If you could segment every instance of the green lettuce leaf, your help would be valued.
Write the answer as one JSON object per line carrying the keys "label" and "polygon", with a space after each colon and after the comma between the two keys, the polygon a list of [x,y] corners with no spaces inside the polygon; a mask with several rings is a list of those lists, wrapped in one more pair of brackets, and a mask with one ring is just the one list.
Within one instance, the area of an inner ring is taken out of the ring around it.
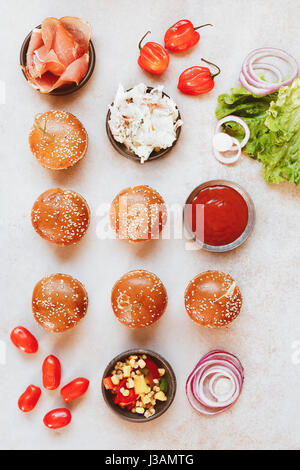
{"label": "green lettuce leaf", "polygon": [[[231,114],[238,115],[246,121],[250,128],[251,136],[244,150],[250,156],[262,162],[264,166],[263,171],[264,178],[271,183],[279,183],[284,180],[300,184],[300,78],[296,78],[292,84],[286,87],[281,87],[279,91],[265,96],[257,96],[253,95],[242,87],[232,89],[230,94],[219,95],[216,115],[218,119]],[[241,140],[243,136],[243,129],[234,122],[225,124],[224,131]]]}

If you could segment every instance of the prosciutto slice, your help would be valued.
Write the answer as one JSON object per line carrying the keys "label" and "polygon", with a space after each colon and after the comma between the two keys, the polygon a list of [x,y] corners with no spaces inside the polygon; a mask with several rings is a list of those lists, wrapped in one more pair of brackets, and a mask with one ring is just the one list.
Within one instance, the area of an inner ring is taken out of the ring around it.
{"label": "prosciutto slice", "polygon": [[25,72],[28,80],[31,86],[43,93],[48,93],[66,84],[75,82],[77,86],[87,73],[89,62],[89,44],[91,33],[90,25],[79,18],[71,17],[66,17],[59,19],[51,17],[44,20],[40,29],[33,30],[26,55],[26,63]]}

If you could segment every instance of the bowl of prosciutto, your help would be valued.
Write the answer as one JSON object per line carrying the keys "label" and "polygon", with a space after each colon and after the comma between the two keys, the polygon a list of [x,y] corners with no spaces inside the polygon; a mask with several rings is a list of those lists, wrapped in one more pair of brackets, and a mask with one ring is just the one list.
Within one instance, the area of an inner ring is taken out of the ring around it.
{"label": "bowl of prosciutto", "polygon": [[95,51],[91,39],[91,29],[89,23],[77,17],[67,16],[59,19],[53,17],[47,18],[38,26],[29,33],[23,42],[20,53],[20,63],[22,71],[29,84],[35,89],[44,94],[59,95],[67,95],[76,91],[84,86],[92,75],[95,64]]}

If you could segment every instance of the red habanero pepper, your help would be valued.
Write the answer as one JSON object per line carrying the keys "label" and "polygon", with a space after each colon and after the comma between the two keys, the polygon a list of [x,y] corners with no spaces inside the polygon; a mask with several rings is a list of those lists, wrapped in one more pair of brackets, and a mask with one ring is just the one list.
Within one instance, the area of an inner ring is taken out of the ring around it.
{"label": "red habanero pepper", "polygon": [[186,94],[193,95],[200,95],[206,93],[210,91],[214,88],[214,79],[221,71],[219,67],[212,63],[205,60],[206,59],[200,59],[210,65],[212,65],[218,69],[218,73],[212,74],[208,67],[195,66],[188,68],[180,75],[177,88],[182,92]]}
{"label": "red habanero pepper", "polygon": [[19,409],[23,412],[31,412],[35,407],[40,398],[41,394],[41,389],[38,387],[34,385],[29,385],[25,391],[20,397],[18,401],[18,405]]}
{"label": "red habanero pepper", "polygon": [[146,36],[151,32],[149,30],[143,37],[140,42],[139,45],[140,54],[138,59],[138,63],[140,67],[144,70],[153,74],[158,75],[162,74],[167,68],[169,63],[169,55],[161,45],[157,43],[152,42],[148,42],[142,47],[142,42]]}
{"label": "red habanero pepper", "polygon": [[194,27],[190,20],[181,20],[177,22],[166,31],[164,39],[165,44],[165,48],[174,52],[182,52],[192,47],[198,43],[200,39],[200,34],[196,31],[203,27],[210,26],[214,26],[211,24],[205,24],[198,27]]}

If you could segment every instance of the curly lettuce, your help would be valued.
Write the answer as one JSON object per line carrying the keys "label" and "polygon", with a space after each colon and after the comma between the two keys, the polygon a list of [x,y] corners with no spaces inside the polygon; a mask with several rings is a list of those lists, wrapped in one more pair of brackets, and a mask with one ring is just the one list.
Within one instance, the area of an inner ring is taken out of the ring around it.
{"label": "curly lettuce", "polygon": [[[242,87],[231,90],[231,94],[223,94],[219,96],[216,117],[220,119],[231,114],[238,115],[248,123],[251,133],[250,138],[244,150],[249,156],[263,163],[263,177],[270,183],[279,183],[285,180],[300,185],[300,78],[298,77],[291,85],[279,88],[279,91],[265,96],[255,96]],[[238,124],[231,122],[224,126],[225,132],[241,140],[243,136],[243,130]]]}

